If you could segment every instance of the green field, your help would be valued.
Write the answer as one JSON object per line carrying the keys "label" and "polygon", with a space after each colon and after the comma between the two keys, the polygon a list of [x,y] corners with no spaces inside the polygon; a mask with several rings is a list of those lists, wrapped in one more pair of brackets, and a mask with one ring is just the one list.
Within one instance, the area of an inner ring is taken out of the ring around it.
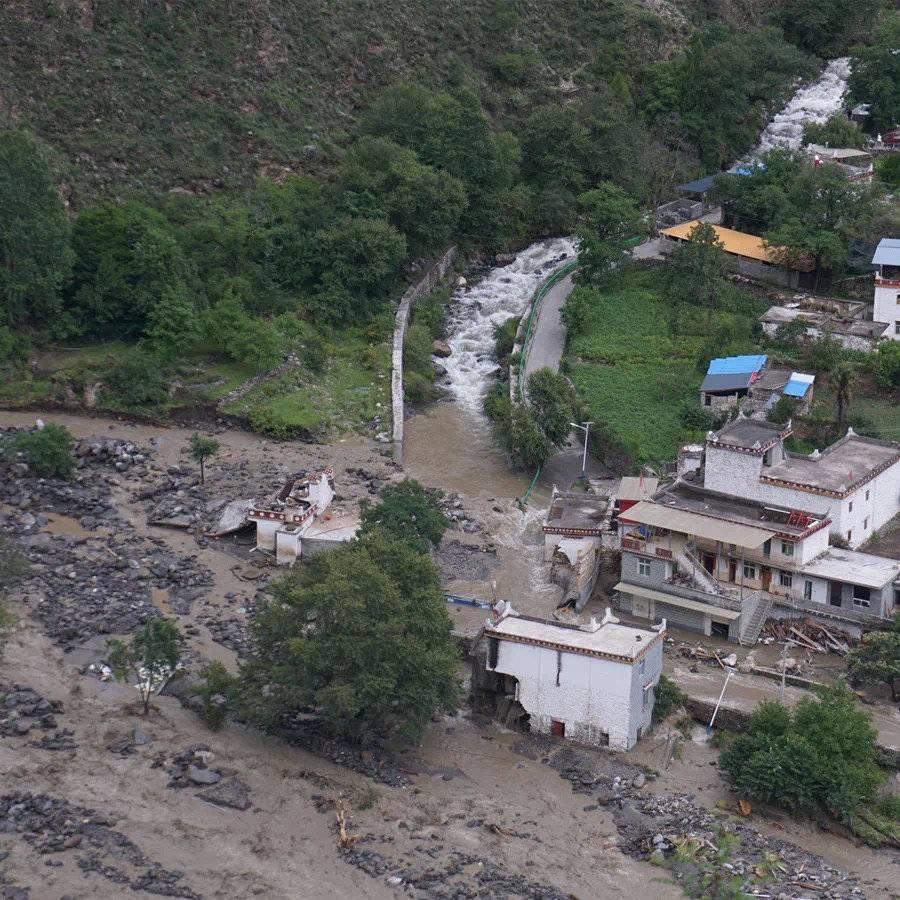
{"label": "green field", "polygon": [[338,340],[327,341],[326,359],[319,372],[303,367],[260,385],[222,409],[225,413],[246,419],[254,430],[277,437],[321,437],[330,432],[342,433],[357,430],[376,417],[382,416],[387,429],[390,413],[390,349],[388,341],[371,344],[364,329],[343,329]]}
{"label": "green field", "polygon": [[750,314],[717,312],[711,328],[706,328],[703,311],[691,309],[684,315],[684,333],[673,339],[669,331],[665,300],[667,281],[665,270],[635,269],[625,273],[608,289],[594,291],[587,330],[569,343],[567,363],[571,377],[591,419],[599,423],[613,441],[623,446],[635,461],[661,461],[674,459],[679,442],[701,438],[703,430],[687,428],[680,422],[684,404],[698,402],[698,389],[704,375],[696,363],[706,347],[713,355],[709,335],[727,322],[738,335],[736,344],[722,349],[721,354],[753,351],[748,334],[753,320]]}
{"label": "green field", "polygon": [[[318,356],[315,365],[305,361],[300,349],[301,366],[283,375],[261,383],[236,400],[223,406],[222,412],[245,420],[253,429],[277,438],[316,437],[359,430],[380,415],[387,429],[390,412],[390,334],[386,320],[365,327],[347,328],[326,334],[314,333]],[[103,380],[103,373],[134,348],[120,341],[45,350],[35,356],[34,366],[0,383],[0,405],[11,408],[54,402],[78,403],[83,385]],[[257,374],[253,369],[208,353],[197,352],[178,362],[170,375],[176,387],[165,402],[153,407],[127,408],[100,390],[95,408],[99,411],[135,413],[164,418],[183,410],[207,409]]]}

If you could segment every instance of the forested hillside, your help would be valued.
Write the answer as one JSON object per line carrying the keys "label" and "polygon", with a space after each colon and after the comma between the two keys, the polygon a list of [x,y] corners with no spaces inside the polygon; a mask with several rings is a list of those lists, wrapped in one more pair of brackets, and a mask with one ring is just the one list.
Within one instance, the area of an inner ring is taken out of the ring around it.
{"label": "forested hillside", "polygon": [[[245,377],[297,352],[303,365],[251,403],[258,427],[279,434],[373,418],[383,399],[388,300],[397,295],[414,259],[431,257],[450,242],[493,250],[536,235],[566,233],[577,225],[579,195],[604,181],[617,184],[644,210],[667,197],[679,180],[721,167],[750,147],[763,123],[801,80],[815,74],[823,56],[845,51],[875,18],[881,1],[610,0],[606,2],[519,0],[332,0],[205,0],[201,2],[24,0],[0,9],[0,226],[4,259],[0,271],[0,354],[9,370],[49,343],[120,341],[98,357],[85,355],[77,372],[32,366],[25,388],[12,388],[16,398],[38,398],[102,380],[101,401],[115,408],[145,408],[174,403],[193,381],[187,362],[218,378],[202,397],[215,401]],[[315,396],[343,354],[348,361],[324,400]]]}

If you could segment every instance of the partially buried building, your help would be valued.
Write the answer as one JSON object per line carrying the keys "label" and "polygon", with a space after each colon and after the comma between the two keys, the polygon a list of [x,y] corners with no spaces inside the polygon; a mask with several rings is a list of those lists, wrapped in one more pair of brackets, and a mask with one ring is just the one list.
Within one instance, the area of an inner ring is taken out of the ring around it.
{"label": "partially buried building", "polygon": [[523,727],[533,732],[569,738],[582,743],[622,750],[630,749],[650,725],[655,689],[661,675],[665,622],[649,628],[622,625],[608,609],[603,619],[578,626],[519,615],[508,602],[497,603],[473,644],[474,669],[473,688],[477,707],[498,717],[508,725]]}

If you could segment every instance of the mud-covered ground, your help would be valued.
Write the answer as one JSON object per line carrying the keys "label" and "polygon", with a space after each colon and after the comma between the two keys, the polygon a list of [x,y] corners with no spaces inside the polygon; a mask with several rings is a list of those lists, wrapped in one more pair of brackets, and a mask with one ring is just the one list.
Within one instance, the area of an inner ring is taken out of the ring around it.
{"label": "mud-covered ground", "polygon": [[[575,750],[568,745],[504,733],[491,724],[461,714],[434,723],[422,745],[390,759],[328,745],[321,754],[232,724],[213,734],[173,696],[159,697],[147,720],[136,710],[133,688],[102,680],[95,672],[109,636],[130,633],[151,615],[176,615],[189,638],[188,667],[216,658],[232,668],[250,647],[247,621],[273,570],[250,552],[245,537],[213,541],[203,535],[223,500],[276,489],[288,474],[334,465],[340,506],[348,512],[400,473],[381,447],[355,439],[326,446],[269,444],[237,431],[217,435],[223,446],[201,488],[183,451],[189,432],[64,416],[43,417],[67,425],[82,442],[76,480],[65,485],[4,470],[0,490],[0,526],[27,557],[31,568],[11,606],[19,617],[0,663],[0,889],[3,898],[221,897],[596,897],[675,898],[682,892],[667,871],[646,861],[654,852],[669,853],[686,828],[714,835],[719,826],[702,811],[725,798],[709,748],[687,743],[680,761],[669,761],[665,736],[644,741],[633,759]],[[438,556],[449,588],[462,594],[526,592],[539,569],[541,543],[537,520],[518,513],[510,496],[486,491],[446,498],[455,525]],[[738,865],[753,865],[762,853],[783,853],[836,897],[890,897],[891,878],[899,869],[889,858],[830,837],[823,860],[814,856],[820,837],[809,825],[790,823],[783,836],[801,849],[780,848],[751,826],[734,854]],[[187,530],[148,526],[162,504],[169,515],[189,517]],[[339,847],[335,818],[342,809],[347,820],[348,847]],[[0,426],[31,425],[31,416],[3,413]],[[553,604],[555,588],[530,593],[534,604]],[[809,896],[809,887],[783,885],[785,897]]]}

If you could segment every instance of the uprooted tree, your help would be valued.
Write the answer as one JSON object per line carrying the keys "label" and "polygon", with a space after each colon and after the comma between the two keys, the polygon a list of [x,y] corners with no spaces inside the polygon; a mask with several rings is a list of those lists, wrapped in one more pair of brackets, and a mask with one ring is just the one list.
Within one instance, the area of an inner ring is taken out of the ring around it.
{"label": "uprooted tree", "polygon": [[848,657],[848,675],[852,683],[882,683],[887,685],[891,692],[892,701],[898,699],[897,685],[900,680],[900,613],[896,613],[890,629],[871,632],[865,635],[860,646],[851,651]]}

